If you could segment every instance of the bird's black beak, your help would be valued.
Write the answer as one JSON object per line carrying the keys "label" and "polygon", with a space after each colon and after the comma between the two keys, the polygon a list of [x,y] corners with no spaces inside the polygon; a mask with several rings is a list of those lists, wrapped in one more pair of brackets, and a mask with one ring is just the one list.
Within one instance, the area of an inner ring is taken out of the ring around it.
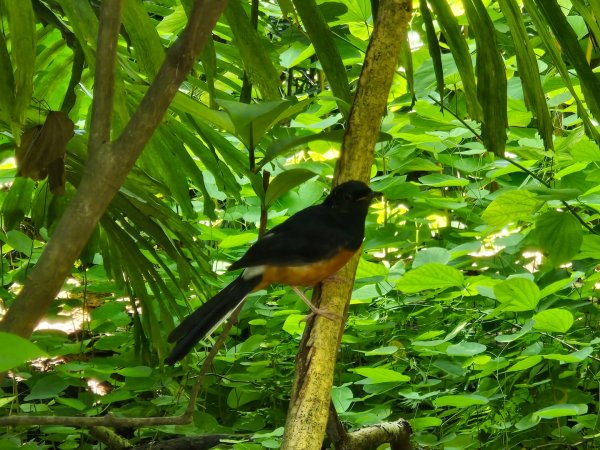
{"label": "bird's black beak", "polygon": [[381,198],[383,195],[383,193],[374,191],[369,191],[369,192],[362,195],[355,200],[357,201],[368,200],[369,202],[373,200],[375,198]]}
{"label": "bird's black beak", "polygon": [[372,200],[376,198],[382,198],[384,193],[375,191],[370,191],[370,192],[362,198]]}

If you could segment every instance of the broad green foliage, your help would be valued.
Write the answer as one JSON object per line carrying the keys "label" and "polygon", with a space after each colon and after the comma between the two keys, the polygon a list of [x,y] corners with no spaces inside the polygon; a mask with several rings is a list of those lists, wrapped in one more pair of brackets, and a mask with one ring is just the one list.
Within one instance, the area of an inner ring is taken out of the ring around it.
{"label": "broad green foliage", "polygon": [[[393,85],[375,153],[371,184],[386,197],[372,206],[331,396],[340,418],[349,429],[404,418],[411,422],[414,443],[425,449],[600,448],[598,329],[600,175],[598,70],[600,33],[600,5],[592,0],[431,0],[416,2],[410,42]],[[214,341],[210,337],[176,368],[160,366],[168,350],[166,335],[181,318],[238,276],[225,270],[257,237],[262,211],[268,211],[268,228],[321,199],[328,188],[374,21],[370,1],[260,2],[255,28],[249,1],[231,1],[208,46],[173,102],[167,115],[98,226],[42,327],[28,340],[0,334],[0,371],[11,370],[0,391],[0,414],[148,417],[182,414],[197,370]],[[94,85],[98,3],[85,0],[21,0],[0,4],[0,86],[1,264],[0,312],[9,307],[45,246],[83,174]],[[274,286],[249,296],[238,321],[205,378],[192,425],[141,428],[128,437],[133,445],[156,439],[204,434],[232,434],[230,449],[279,447],[307,308],[288,287]],[[118,136],[153,79],[166,53],[185,25],[191,0],[126,0],[119,46],[113,138]],[[14,152],[23,131],[44,121],[47,109],[66,111],[77,129],[67,147],[65,196],[54,196],[44,181],[16,178]],[[96,437],[72,427],[2,428],[0,448],[100,448]],[[77,78],[77,61],[85,61]]]}

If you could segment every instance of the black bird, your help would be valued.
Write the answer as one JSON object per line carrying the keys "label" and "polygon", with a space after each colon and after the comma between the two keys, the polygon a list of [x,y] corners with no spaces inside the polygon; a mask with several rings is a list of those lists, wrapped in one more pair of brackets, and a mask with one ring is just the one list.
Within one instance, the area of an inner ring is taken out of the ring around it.
{"label": "black bird", "polygon": [[170,354],[165,360],[165,364],[173,364],[184,357],[198,341],[208,334],[253,291],[259,290],[273,283],[290,284],[314,312],[328,317],[333,315],[314,307],[294,286],[313,286],[337,272],[354,254],[361,246],[364,236],[365,221],[370,203],[377,194],[361,181],[347,181],[333,188],[322,204],[311,206],[300,211],[272,229],[251,246],[242,258],[230,266],[229,270],[245,268],[240,276],[181,322],[169,335],[168,341],[176,343]]}

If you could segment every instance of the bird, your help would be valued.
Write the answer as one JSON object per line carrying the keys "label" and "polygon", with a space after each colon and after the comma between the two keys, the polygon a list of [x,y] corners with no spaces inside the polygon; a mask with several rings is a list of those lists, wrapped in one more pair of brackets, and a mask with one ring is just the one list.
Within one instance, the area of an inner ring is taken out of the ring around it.
{"label": "bird", "polygon": [[364,236],[366,216],[372,200],[381,194],[370,189],[364,182],[352,180],[336,185],[321,204],[310,206],[296,213],[280,224],[274,227],[255,242],[240,259],[230,265],[229,270],[244,269],[238,277],[181,322],[168,336],[168,343],[176,343],[164,361],[166,365],[172,365],[186,356],[199,341],[211,332],[242,302],[249,293],[262,289],[273,283],[289,284],[310,307],[313,313],[322,315],[331,319],[336,315],[317,308],[298,290],[296,286],[313,286],[336,273],[361,247]]}

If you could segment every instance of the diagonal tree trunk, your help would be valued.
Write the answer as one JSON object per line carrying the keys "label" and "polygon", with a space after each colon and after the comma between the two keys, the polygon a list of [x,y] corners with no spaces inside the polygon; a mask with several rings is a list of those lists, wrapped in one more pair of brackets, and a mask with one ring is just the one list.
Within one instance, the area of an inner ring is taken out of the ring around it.
{"label": "diagonal tree trunk", "polygon": [[[401,43],[406,39],[407,27],[411,17],[411,0],[381,0],[375,28],[368,48],[343,143],[342,151],[335,171],[335,184],[351,179],[369,181],[373,159],[373,150],[379,134],[380,124],[385,111],[390,88],[396,69]],[[295,381],[287,419],[282,448],[287,449],[321,449],[328,417],[336,354],[343,331],[343,323],[318,317],[307,326],[297,360]],[[323,283],[321,307],[342,316],[347,310],[359,256],[358,254],[336,275],[341,281]]]}

